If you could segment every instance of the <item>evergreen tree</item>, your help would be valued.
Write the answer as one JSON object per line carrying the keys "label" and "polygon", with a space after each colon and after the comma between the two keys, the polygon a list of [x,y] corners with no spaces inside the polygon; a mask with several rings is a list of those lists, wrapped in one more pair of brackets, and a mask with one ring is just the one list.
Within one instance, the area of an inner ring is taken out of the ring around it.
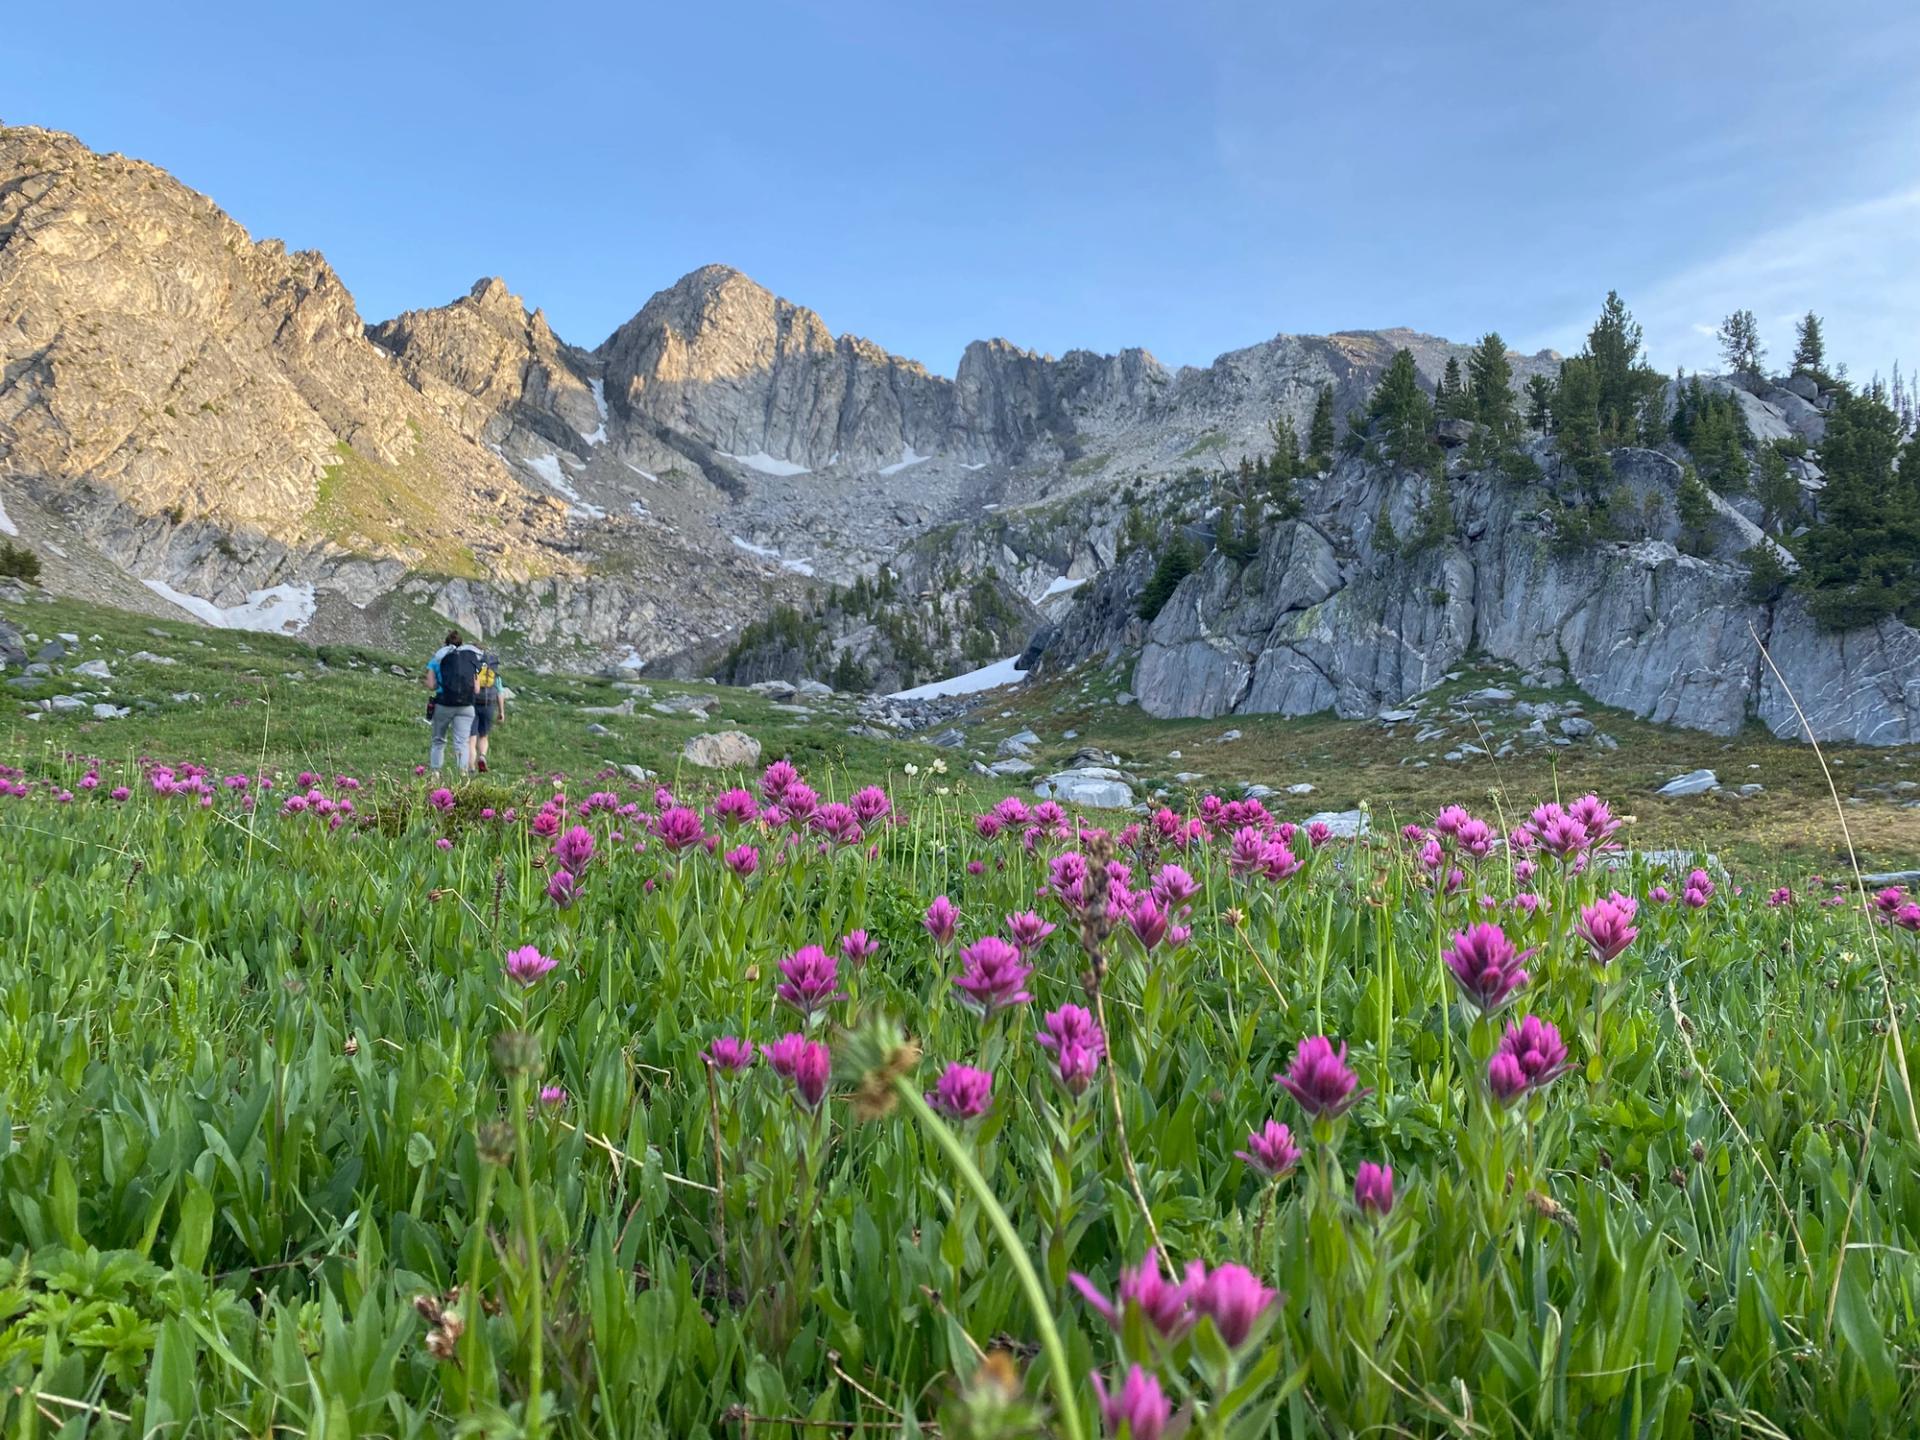
{"label": "evergreen tree", "polygon": [[1635,437],[1642,398],[1651,389],[1665,382],[1642,358],[1642,331],[1616,292],[1610,291],[1600,316],[1590,331],[1582,358],[1591,361],[1595,386],[1595,410],[1600,443],[1604,449],[1630,442]]}
{"label": "evergreen tree", "polygon": [[1826,481],[1819,497],[1820,516],[1797,546],[1802,568],[1798,578],[1816,618],[1830,629],[1851,629],[1890,616],[1911,621],[1920,618],[1920,446],[1910,441],[1903,452],[1899,418],[1880,391],[1842,392],[1828,414],[1826,432],[1818,453]]}
{"label": "evergreen tree", "polygon": [[1419,383],[1411,350],[1398,349],[1370,398],[1366,417],[1377,432],[1389,457],[1406,469],[1424,469],[1438,457],[1438,448],[1432,437],[1434,419],[1432,405]]}
{"label": "evergreen tree", "polygon": [[1750,469],[1745,450],[1745,426],[1738,404],[1732,397],[1721,393],[1714,393],[1703,397],[1705,403],[1695,412],[1692,422],[1689,448],[1702,478],[1717,492],[1738,493],[1747,489]]}
{"label": "evergreen tree", "polygon": [[1282,413],[1268,427],[1275,449],[1265,466],[1268,479],[1275,481],[1290,481],[1303,473],[1303,464],[1297,431],[1290,417]]}
{"label": "evergreen tree", "polygon": [[1452,537],[1454,530],[1454,519],[1451,503],[1450,483],[1443,465],[1435,465],[1429,472],[1426,498],[1420,513],[1418,527],[1414,542],[1415,548],[1424,548],[1443,543]]}
{"label": "evergreen tree", "polygon": [[1117,550],[1116,559],[1121,558],[1146,545],[1152,539],[1152,532],[1141,506],[1136,501],[1129,504]]}
{"label": "evergreen tree", "polygon": [[870,687],[871,681],[865,669],[854,656],[851,648],[843,648],[840,653],[830,682],[835,690],[852,693],[864,691]]}
{"label": "evergreen tree", "polygon": [[1792,360],[1792,374],[1805,375],[1818,379],[1825,378],[1825,354],[1821,318],[1810,310],[1798,323],[1796,330],[1796,344]]}
{"label": "evergreen tree", "polygon": [[1496,439],[1503,441],[1512,435],[1518,424],[1517,405],[1512,391],[1513,373],[1504,340],[1497,332],[1490,332],[1481,338],[1469,355],[1467,369],[1472,406],[1472,418],[1492,432]]}
{"label": "evergreen tree", "polygon": [[1611,461],[1603,441],[1599,410],[1600,374],[1598,363],[1589,356],[1575,356],[1563,362],[1554,397],[1554,417],[1560,451],[1579,479],[1588,504],[1600,502],[1612,477]]}
{"label": "evergreen tree", "polygon": [[1192,543],[1182,534],[1176,533],[1162,554],[1141,596],[1137,612],[1142,619],[1150,622],[1158,615],[1179,585],[1197,567],[1197,557]]}
{"label": "evergreen tree", "polygon": [[1330,464],[1335,446],[1334,394],[1332,385],[1322,385],[1317,396],[1307,439],[1307,449],[1316,470],[1325,469]]}
{"label": "evergreen tree", "polygon": [[1718,344],[1729,371],[1737,375],[1759,376],[1764,353],[1754,313],[1747,308],[1731,313],[1721,324],[1717,333]]}
{"label": "evergreen tree", "polygon": [[1551,428],[1555,383],[1545,375],[1536,374],[1529,377],[1526,386],[1527,403],[1526,422],[1531,430],[1544,434]]}
{"label": "evergreen tree", "polygon": [[1472,403],[1469,398],[1457,356],[1450,355],[1447,360],[1437,392],[1439,414],[1451,419],[1466,419],[1472,416]]}
{"label": "evergreen tree", "polygon": [[1710,546],[1712,525],[1717,513],[1709,491],[1691,465],[1684,469],[1676,497],[1676,512],[1681,528],[1681,548],[1691,555],[1703,555]]}
{"label": "evergreen tree", "polygon": [[1689,381],[1683,368],[1676,371],[1674,386],[1674,400],[1669,419],[1669,435],[1673,442],[1683,447],[1689,446],[1692,436],[1693,419],[1700,401],[1701,387],[1697,377]]}
{"label": "evergreen tree", "polygon": [[1756,496],[1762,507],[1762,527],[1776,534],[1786,533],[1799,523],[1804,506],[1801,487],[1790,471],[1786,454],[1777,443],[1764,446],[1759,453],[1755,484]]}

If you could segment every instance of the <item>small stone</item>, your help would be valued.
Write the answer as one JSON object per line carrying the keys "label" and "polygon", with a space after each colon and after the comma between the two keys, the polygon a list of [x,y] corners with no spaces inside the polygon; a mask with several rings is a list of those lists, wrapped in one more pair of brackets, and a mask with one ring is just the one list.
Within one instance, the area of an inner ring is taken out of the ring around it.
{"label": "small stone", "polygon": [[1312,783],[1302,782],[1286,786],[1286,793],[1291,796],[1305,796],[1314,793],[1316,788]]}
{"label": "small stone", "polygon": [[612,735],[614,732],[607,727],[597,722],[592,722],[586,728],[586,734],[603,737]]}
{"label": "small stone", "polygon": [[1224,743],[1239,740],[1242,736],[1242,732],[1238,729],[1231,729],[1216,737],[1216,743]]}
{"label": "small stone", "polygon": [[111,681],[113,677],[106,661],[101,659],[92,659],[71,667],[70,673],[76,676],[83,676],[104,681]]}
{"label": "small stone", "polygon": [[1564,735],[1574,738],[1584,738],[1595,734],[1596,728],[1592,721],[1580,717],[1570,716],[1559,721],[1559,727]]}
{"label": "small stone", "polygon": [[1336,812],[1322,812],[1309,816],[1305,823],[1308,827],[1317,824],[1325,825],[1334,838],[1352,838],[1365,835],[1370,832],[1370,817],[1366,811],[1355,809]]}
{"label": "small stone", "polygon": [[97,703],[92,706],[92,715],[97,720],[112,720],[126,717],[130,713],[128,709],[123,707],[118,707],[108,703]]}

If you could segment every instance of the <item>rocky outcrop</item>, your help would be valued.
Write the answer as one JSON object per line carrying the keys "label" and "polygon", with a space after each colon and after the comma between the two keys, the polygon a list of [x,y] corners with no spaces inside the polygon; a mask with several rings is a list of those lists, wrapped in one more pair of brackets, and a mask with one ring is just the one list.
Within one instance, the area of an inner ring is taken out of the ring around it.
{"label": "rocky outcrop", "polygon": [[[1619,508],[1639,532],[1593,544],[1559,545],[1552,531],[1553,482],[1522,486],[1488,471],[1453,475],[1454,539],[1409,552],[1380,540],[1376,525],[1384,514],[1402,536],[1415,533],[1425,482],[1352,460],[1316,487],[1309,517],[1271,530],[1254,562],[1242,566],[1217,553],[1181,584],[1145,633],[1133,683],[1144,709],[1161,716],[1317,712],[1365,718],[1421,692],[1475,653],[1533,670],[1559,669],[1592,698],[1645,718],[1730,735],[1755,715],[1783,736],[1801,733],[1784,689],[1799,695],[1815,738],[1903,744],[1920,735],[1920,634],[1891,621],[1849,635],[1820,632],[1793,596],[1769,607],[1747,598],[1745,569],[1732,558],[1752,542],[1751,525],[1727,509],[1706,556],[1683,554],[1671,540],[1680,465],[1655,451],[1622,451],[1614,458],[1623,491],[1637,500]],[[1764,643],[1785,680],[1784,688],[1761,657]]]}

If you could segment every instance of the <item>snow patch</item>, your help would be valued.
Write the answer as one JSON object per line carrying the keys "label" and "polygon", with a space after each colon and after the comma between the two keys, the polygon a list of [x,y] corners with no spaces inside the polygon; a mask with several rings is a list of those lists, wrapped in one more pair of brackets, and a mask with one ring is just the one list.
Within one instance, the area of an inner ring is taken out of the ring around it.
{"label": "snow patch", "polygon": [[638,500],[631,500],[628,506],[631,514],[637,518],[645,518],[649,513],[646,506]]}
{"label": "snow patch", "polygon": [[792,559],[785,557],[776,549],[757,545],[737,535],[731,535],[729,540],[738,548],[759,558],[774,562],[791,572],[810,577],[815,573],[811,561],[804,559]]}
{"label": "snow patch", "polygon": [[888,698],[908,700],[973,694],[1021,682],[1026,678],[1025,672],[1014,669],[1019,656],[1011,656],[977,670],[895,693]]}
{"label": "snow patch", "polygon": [[12,537],[18,537],[19,531],[14,523],[7,514],[3,500],[0,500],[0,533]]}
{"label": "snow patch", "polygon": [[963,463],[959,464],[961,469],[971,472],[977,471],[986,468],[987,462],[969,463]]}
{"label": "snow patch", "polygon": [[625,653],[615,662],[620,668],[636,672],[643,670],[647,662],[631,644],[625,647]]}
{"label": "snow patch", "polygon": [[658,476],[641,468],[629,461],[622,460],[622,463],[630,470],[644,479],[655,484],[661,483]]}
{"label": "snow patch", "polygon": [[524,464],[563,497],[574,502],[581,502],[581,495],[565,478],[558,453],[550,453],[544,456],[527,458]]}
{"label": "snow patch", "polygon": [[1043,601],[1061,594],[1069,593],[1088,583],[1088,577],[1073,579],[1063,576],[1053,579],[1040,598]]}
{"label": "snow patch", "polygon": [[589,382],[600,423],[592,433],[580,432],[585,440],[592,445],[604,444],[607,440],[606,422],[609,413],[604,391],[604,379],[595,378]]}
{"label": "snow patch", "polygon": [[935,458],[931,456],[917,454],[910,444],[903,444],[901,460],[893,464],[880,468],[878,474],[882,476],[891,476],[903,471],[911,466]]}
{"label": "snow patch", "polygon": [[604,520],[607,516],[607,510],[587,502],[582,501],[576,504],[570,504],[567,508],[567,519],[574,521],[584,521],[588,522]]}
{"label": "snow patch", "polygon": [[267,633],[295,634],[305,629],[315,613],[315,591],[312,585],[280,585],[250,592],[244,604],[223,608],[210,601],[178,591],[162,581],[147,578],[142,583],[155,593],[215,627]]}
{"label": "snow patch", "polygon": [[733,460],[761,473],[777,477],[786,477],[811,473],[808,468],[787,460],[776,458],[762,450],[749,454],[736,454],[729,452],[717,452],[725,458]]}

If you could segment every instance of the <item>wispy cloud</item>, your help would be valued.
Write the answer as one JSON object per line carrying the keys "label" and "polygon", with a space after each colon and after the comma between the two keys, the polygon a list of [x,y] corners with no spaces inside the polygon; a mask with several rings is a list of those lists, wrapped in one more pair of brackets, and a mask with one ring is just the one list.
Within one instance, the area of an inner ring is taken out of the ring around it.
{"label": "wispy cloud", "polygon": [[[1792,350],[1794,321],[1810,309],[1822,315],[1830,363],[1845,361],[1857,379],[1888,370],[1897,358],[1909,367],[1920,362],[1920,196],[1919,184],[1858,203],[1800,218],[1761,233],[1711,259],[1673,274],[1645,293],[1625,296],[1644,330],[1652,362],[1663,368],[1715,369],[1720,364],[1715,335],[1719,322],[1736,308],[1755,311],[1772,362],[1783,363]],[[1580,347],[1591,317],[1579,317],[1544,335],[1540,342],[1570,353]]]}

